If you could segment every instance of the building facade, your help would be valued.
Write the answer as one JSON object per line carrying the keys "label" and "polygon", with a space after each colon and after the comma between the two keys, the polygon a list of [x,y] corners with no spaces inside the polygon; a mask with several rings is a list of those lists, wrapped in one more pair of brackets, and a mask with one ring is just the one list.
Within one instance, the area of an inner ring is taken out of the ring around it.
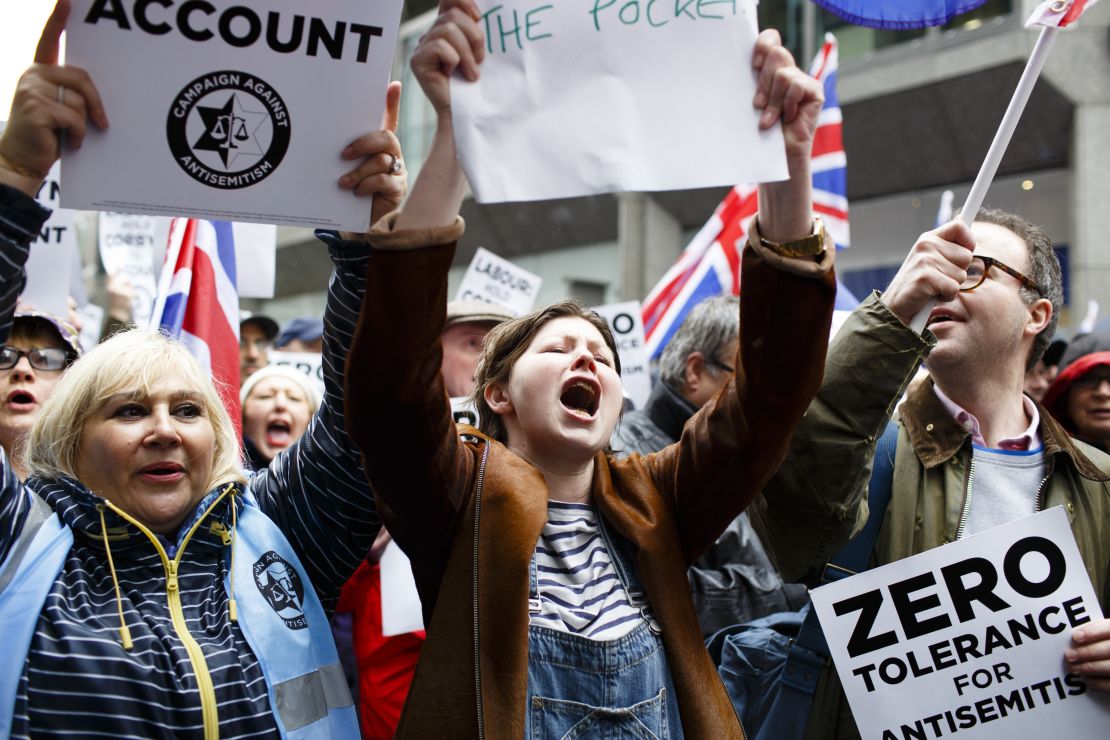
{"label": "building facade", "polygon": [[[1037,0],[992,0],[943,29],[909,32],[884,32],[844,25],[804,0],[761,4],[761,25],[778,27],[798,58],[807,58],[826,29],[837,33],[841,50],[839,89],[847,154],[852,247],[839,255],[838,269],[846,286],[858,296],[883,288],[919,234],[934,227],[941,191],[952,188],[958,207],[969,190],[1038,34],[1023,27]],[[1110,247],[1105,245],[1105,214],[1110,198],[1110,3],[1099,3],[1073,27],[1062,31],[988,196],[986,204],[1021,213],[1046,228],[1057,245],[1065,268],[1067,309],[1061,326],[1067,330],[1085,313],[1088,300],[1097,300],[1110,314]],[[687,191],[615,194],[535,203],[483,205],[467,200],[462,211],[468,225],[452,273],[452,291],[477,247],[482,246],[543,277],[540,303],[575,294],[590,304],[643,298],[728,191],[725,187]],[[282,230],[279,234],[277,298],[247,306],[282,319],[322,310],[327,257],[306,231]],[[405,82],[400,134],[410,172],[415,176],[430,140],[434,118],[406,64],[418,41],[435,17],[432,9],[403,23],[394,75]]]}

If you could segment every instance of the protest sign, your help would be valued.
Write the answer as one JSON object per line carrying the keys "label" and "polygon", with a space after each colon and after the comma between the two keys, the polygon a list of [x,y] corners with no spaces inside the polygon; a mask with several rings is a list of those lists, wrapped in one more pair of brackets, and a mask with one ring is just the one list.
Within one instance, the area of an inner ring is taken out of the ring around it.
{"label": "protest sign", "polygon": [[392,539],[383,551],[380,561],[382,630],[384,636],[399,635],[424,629],[420,599],[411,570],[411,562]]}
{"label": "protest sign", "polygon": [[322,398],[324,394],[324,383],[322,367],[322,357],[321,353],[305,352],[292,352],[271,350],[268,354],[270,364],[287,366],[304,374],[314,383]]}
{"label": "protest sign", "polygon": [[543,281],[540,277],[521,268],[479,246],[461,282],[456,296],[456,300],[479,300],[499,306],[516,317],[531,311]]}
{"label": "protest sign", "polygon": [[276,266],[276,227],[271,225],[240,223],[233,223],[233,231],[236,257],[237,277],[237,290],[240,298],[272,298],[274,294]]}
{"label": "protest sign", "polygon": [[37,237],[32,243],[26,266],[26,284],[20,298],[20,303],[65,319],[69,310],[70,276],[74,261],[79,260],[75,214],[70,210],[59,208],[61,191],[60,182],[59,163],[55,162],[40,188],[36,198],[39,203],[54,210]]}
{"label": "protest sign", "polygon": [[318,0],[308,5],[298,0],[270,0],[262,9],[228,0],[193,2],[129,0],[74,0],[67,27],[67,62],[86,68],[101,93],[112,127],[104,132],[91,126],[80,150],[63,149],[67,207],[133,213],[178,214],[207,219],[365,230],[370,216],[366,202],[339,188],[338,179],[353,166],[340,158],[340,151],[356,137],[376,127],[381,118],[403,0]]}
{"label": "protest sign", "polygon": [[1104,738],[1110,717],[1110,697],[1088,689],[1082,678],[1066,672],[1063,659],[1073,628],[1102,619],[1101,610],[1063,510],[1058,507],[811,591],[811,596],[863,740],[922,740],[954,736],[971,740],[1052,736],[1064,726],[1070,739]]}
{"label": "protest sign", "polygon": [[157,289],[157,276],[155,272],[156,254],[160,256],[165,250],[165,244],[158,245],[155,239],[156,226],[154,217],[143,215],[131,215],[115,213],[100,213],[99,218],[99,252],[106,273],[110,275],[121,275],[127,279],[133,291],[131,308],[133,322],[139,326],[146,326],[149,322]]}
{"label": "protest sign", "polygon": [[614,334],[621,363],[621,379],[624,392],[637,409],[642,409],[646,404],[651,392],[651,381],[649,365],[649,355],[645,345],[641,306],[638,301],[627,302],[594,307],[594,310],[607,321]]}
{"label": "protest sign", "polygon": [[591,0],[581,3],[552,3],[548,0],[479,0],[487,54],[476,83],[456,77],[450,83],[458,154],[478,202],[540,200],[618,191],[660,191],[781,180],[788,176],[781,129],[759,132],[752,55],[757,32],[755,0]]}

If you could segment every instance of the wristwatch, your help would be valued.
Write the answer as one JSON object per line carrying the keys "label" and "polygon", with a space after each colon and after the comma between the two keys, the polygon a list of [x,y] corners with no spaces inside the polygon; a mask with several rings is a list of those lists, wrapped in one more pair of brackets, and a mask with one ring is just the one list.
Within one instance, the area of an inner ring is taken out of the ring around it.
{"label": "wristwatch", "polygon": [[758,216],[751,221],[751,235],[757,239],[760,246],[769,250],[781,256],[791,258],[811,258],[816,262],[822,262],[828,249],[829,235],[826,227],[819,217],[815,217],[813,221],[813,234],[801,238],[781,243],[773,242],[764,238],[758,229]]}

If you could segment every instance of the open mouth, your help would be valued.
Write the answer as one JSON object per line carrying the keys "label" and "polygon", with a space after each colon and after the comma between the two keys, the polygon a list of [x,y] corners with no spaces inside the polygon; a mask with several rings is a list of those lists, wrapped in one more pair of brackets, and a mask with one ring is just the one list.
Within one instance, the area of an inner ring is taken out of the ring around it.
{"label": "open mouth", "polygon": [[184,469],[182,465],[171,462],[159,462],[146,466],[139,471],[144,478],[160,482],[174,481],[180,478],[184,475]]}
{"label": "open mouth", "polygon": [[276,420],[269,423],[266,428],[266,439],[267,443],[270,447],[283,448],[292,443],[291,425],[288,421]]}
{"label": "open mouth", "polygon": [[560,401],[563,406],[575,415],[587,418],[592,418],[598,410],[600,390],[597,385],[585,380],[577,379],[569,382],[564,388],[560,396]]}
{"label": "open mouth", "polygon": [[932,327],[939,324],[950,323],[954,323],[960,320],[946,310],[942,309],[936,309],[930,316],[926,325],[928,327]]}
{"label": "open mouth", "polygon": [[6,399],[6,403],[12,408],[19,410],[31,408],[37,404],[37,400],[31,392],[21,389],[16,389],[9,393]]}

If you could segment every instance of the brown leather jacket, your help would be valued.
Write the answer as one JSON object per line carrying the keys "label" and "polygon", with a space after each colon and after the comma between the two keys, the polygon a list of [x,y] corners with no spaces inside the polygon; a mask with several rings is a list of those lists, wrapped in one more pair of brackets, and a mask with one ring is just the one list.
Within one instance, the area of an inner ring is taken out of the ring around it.
{"label": "brown leather jacket", "polygon": [[[374,250],[368,272],[367,296],[348,361],[346,399],[349,431],[363,452],[364,466],[376,492],[383,523],[410,559],[423,606],[427,637],[397,734],[403,738],[455,737],[520,738],[524,734],[527,669],[529,563],[547,516],[547,487],[541,473],[506,448],[465,427],[473,441],[460,441],[439,373],[447,278],[462,221],[452,228],[425,232],[374,233],[371,242],[436,246],[402,251]],[[742,730],[704,646],[689,592],[685,570],[762,488],[785,454],[789,438],[820,384],[835,290],[832,270],[819,279],[804,278],[771,267],[748,248],[742,265],[741,347],[734,381],[689,421],[680,441],[658,453],[619,461],[597,454],[591,495],[605,521],[633,544],[637,569],[661,630],[687,738],[743,738]]]}

